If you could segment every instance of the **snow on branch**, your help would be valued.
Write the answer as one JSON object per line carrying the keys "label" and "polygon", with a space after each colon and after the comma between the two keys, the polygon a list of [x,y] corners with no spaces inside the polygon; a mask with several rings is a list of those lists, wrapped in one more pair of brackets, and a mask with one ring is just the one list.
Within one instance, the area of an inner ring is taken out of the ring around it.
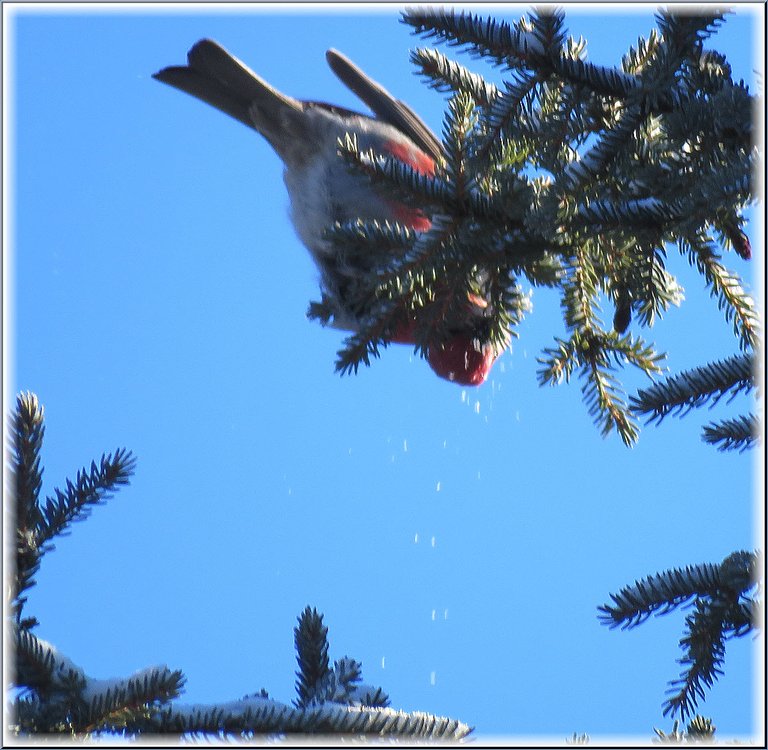
{"label": "snow on branch", "polygon": [[456,741],[468,735],[472,728],[460,721],[419,712],[408,713],[388,708],[344,705],[330,702],[304,708],[295,708],[263,696],[253,696],[237,701],[213,705],[191,704],[177,704],[160,712],[156,718],[157,730],[213,734],[302,734],[325,735],[351,734],[407,737]]}

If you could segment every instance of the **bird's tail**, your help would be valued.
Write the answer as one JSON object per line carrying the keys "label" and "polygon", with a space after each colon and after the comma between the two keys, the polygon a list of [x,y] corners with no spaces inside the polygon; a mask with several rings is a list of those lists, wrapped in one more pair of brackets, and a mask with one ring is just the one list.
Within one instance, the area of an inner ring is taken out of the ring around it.
{"label": "bird's tail", "polygon": [[204,38],[195,44],[188,53],[188,65],[167,67],[154,74],[153,78],[177,88],[213,106],[259,132],[278,150],[277,144],[285,139],[286,133],[301,127],[303,108],[302,102],[282,94],[215,42]]}

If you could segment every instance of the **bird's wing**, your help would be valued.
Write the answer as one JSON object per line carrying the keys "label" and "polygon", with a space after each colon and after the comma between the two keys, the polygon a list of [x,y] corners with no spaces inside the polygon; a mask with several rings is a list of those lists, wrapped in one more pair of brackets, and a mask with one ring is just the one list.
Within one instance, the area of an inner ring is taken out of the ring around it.
{"label": "bird's wing", "polygon": [[430,129],[408,105],[392,96],[388,91],[366,74],[346,57],[335,49],[329,49],[326,54],[327,62],[339,79],[363,101],[379,118],[395,127],[406,135],[420,148],[437,162],[444,160],[444,152],[441,142]]}

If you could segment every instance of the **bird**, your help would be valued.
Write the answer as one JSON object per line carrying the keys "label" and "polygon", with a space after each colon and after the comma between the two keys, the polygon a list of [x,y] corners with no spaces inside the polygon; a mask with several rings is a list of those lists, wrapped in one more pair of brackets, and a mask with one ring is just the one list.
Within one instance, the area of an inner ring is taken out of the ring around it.
{"label": "bird", "polygon": [[[309,251],[319,271],[323,301],[331,306],[330,326],[345,331],[358,332],[367,311],[360,308],[357,292],[378,259],[360,254],[341,253],[327,233],[329,227],[359,219],[399,223],[417,232],[427,232],[433,222],[420,207],[407,205],[377,190],[364,175],[353,173],[338,153],[339,143],[353,135],[361,152],[372,151],[399,159],[420,173],[432,177],[445,156],[441,141],[409,106],[396,98],[336,49],[327,50],[326,61],[338,78],[370,108],[372,116],[323,102],[297,99],[280,92],[215,41],[204,38],[193,45],[187,55],[187,64],[164,67],[153,78],[191,95],[225,113],[263,136],[284,164],[284,181],[290,200],[290,218],[300,241]],[[463,317],[442,343],[426,346],[426,359],[437,376],[462,385],[479,385],[485,381],[499,352],[479,331],[487,328],[488,301],[471,293],[463,303]],[[416,320],[408,317],[389,332],[388,341],[415,345]]]}

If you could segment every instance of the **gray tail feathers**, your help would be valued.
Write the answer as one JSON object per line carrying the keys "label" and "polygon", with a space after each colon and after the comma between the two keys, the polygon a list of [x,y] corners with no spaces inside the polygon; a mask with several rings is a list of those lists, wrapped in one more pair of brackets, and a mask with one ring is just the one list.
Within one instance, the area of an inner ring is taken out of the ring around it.
{"label": "gray tail feathers", "polygon": [[261,133],[275,147],[275,140],[302,120],[294,116],[303,113],[303,106],[301,102],[285,95],[276,90],[218,44],[208,39],[203,39],[195,44],[188,53],[188,66],[170,66],[154,74],[153,78],[177,88],[211,105]]}

